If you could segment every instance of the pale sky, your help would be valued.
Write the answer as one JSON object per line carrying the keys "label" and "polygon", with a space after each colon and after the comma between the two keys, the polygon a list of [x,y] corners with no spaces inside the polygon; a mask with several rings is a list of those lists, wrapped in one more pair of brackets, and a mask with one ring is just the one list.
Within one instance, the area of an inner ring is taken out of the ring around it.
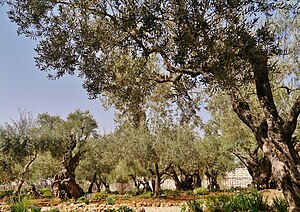
{"label": "pale sky", "polygon": [[64,118],[69,113],[77,109],[88,110],[93,114],[99,125],[99,129],[107,131],[113,130],[114,123],[113,121],[114,113],[112,109],[108,111],[104,110],[99,100],[89,100],[85,90],[82,88],[82,80],[74,76],[70,76],[64,77],[59,80],[53,81],[47,79],[47,73],[39,71],[35,65],[34,57],[35,55],[34,46],[35,48],[35,42],[23,36],[17,36],[16,29],[16,24],[10,22],[7,16],[5,7],[0,7],[0,124],[11,121],[9,118],[18,119],[18,109],[29,111],[36,115],[40,113],[47,112],[52,115],[59,115]]}

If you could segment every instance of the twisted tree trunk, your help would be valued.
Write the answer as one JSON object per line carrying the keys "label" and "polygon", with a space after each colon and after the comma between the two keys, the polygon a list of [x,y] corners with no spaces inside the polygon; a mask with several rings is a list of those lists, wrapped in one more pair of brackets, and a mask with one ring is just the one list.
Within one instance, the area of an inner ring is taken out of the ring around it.
{"label": "twisted tree trunk", "polygon": [[246,167],[253,180],[253,184],[258,188],[256,189],[261,189],[261,186],[264,186],[264,188],[275,188],[274,185],[271,185],[271,180],[273,180],[273,178],[271,168],[271,164],[268,158],[264,155],[263,158],[259,158],[258,153],[259,148],[258,145],[252,153],[249,149],[248,151],[248,155],[246,155],[246,156],[236,152],[234,153]]}
{"label": "twisted tree trunk", "polygon": [[14,192],[17,195],[19,195],[21,191],[21,189],[22,187],[25,182],[25,176],[29,170],[30,165],[32,164],[37,157],[37,151],[36,153],[35,151],[33,155],[25,165],[22,172],[19,174],[17,187],[16,188]]}
{"label": "twisted tree trunk", "polygon": [[262,149],[265,155],[269,160],[271,164],[273,176],[281,188],[289,206],[288,211],[291,212],[300,212],[300,158],[298,152],[295,147],[296,141],[292,136],[295,130],[300,111],[300,92],[298,95],[289,111],[283,115],[278,113],[273,97],[271,86],[269,80],[269,72],[268,59],[263,50],[256,48],[252,48],[253,54],[249,59],[253,69],[257,95],[263,114],[258,115],[251,111],[248,102],[238,97],[238,93],[234,91],[231,91],[232,96],[233,108],[241,120],[251,129],[255,136],[259,146],[262,146]]}
{"label": "twisted tree trunk", "polygon": [[81,157],[81,153],[78,153],[73,157],[69,155],[65,156],[62,163],[62,167],[58,175],[55,176],[54,181],[52,186],[53,194],[58,197],[63,199],[68,198],[72,198],[77,199],[85,194],[82,188],[76,183],[75,176],[75,170],[79,163]]}

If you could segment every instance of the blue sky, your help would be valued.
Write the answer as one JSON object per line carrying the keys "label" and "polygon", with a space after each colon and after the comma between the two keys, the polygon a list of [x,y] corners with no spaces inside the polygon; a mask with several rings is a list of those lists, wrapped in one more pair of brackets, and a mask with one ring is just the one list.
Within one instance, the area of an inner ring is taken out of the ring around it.
{"label": "blue sky", "polygon": [[9,118],[18,119],[18,108],[32,112],[35,116],[40,113],[47,112],[52,115],[60,115],[64,118],[69,113],[77,109],[88,110],[92,113],[98,122],[100,129],[105,129],[105,131],[111,131],[113,128],[113,110],[106,111],[102,108],[100,100],[89,100],[85,90],[82,87],[82,79],[68,76],[56,81],[47,80],[47,73],[40,72],[35,65],[34,59],[35,53],[34,49],[35,45],[35,41],[29,39],[23,36],[17,36],[16,30],[17,28],[15,24],[10,22],[8,18],[4,7],[0,7],[0,124],[11,121]]}

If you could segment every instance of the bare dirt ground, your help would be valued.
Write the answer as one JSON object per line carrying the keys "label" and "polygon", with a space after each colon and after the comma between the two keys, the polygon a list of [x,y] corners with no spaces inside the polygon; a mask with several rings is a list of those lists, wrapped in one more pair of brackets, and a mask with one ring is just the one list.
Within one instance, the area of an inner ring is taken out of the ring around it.
{"label": "bare dirt ground", "polygon": [[[131,208],[135,208],[137,212],[180,212],[182,207],[186,206],[186,201],[191,200],[199,199],[199,196],[190,196],[184,193],[179,196],[174,197],[156,198],[138,197],[140,196],[132,197],[123,197],[121,196],[115,199],[115,204],[111,206],[106,205],[104,199],[102,202],[96,201],[92,202],[88,205],[84,204],[78,204],[67,202],[61,202],[57,199],[39,199],[35,200],[35,205],[42,206],[42,212],[50,209],[56,207],[61,211],[104,211],[105,208],[110,208],[112,209],[120,207],[121,205],[125,205]],[[273,198],[283,198],[282,192],[276,189],[267,189],[261,191],[265,200],[271,205]],[[221,194],[217,192],[209,193],[209,196]],[[201,199],[205,199],[208,196],[200,196]],[[0,206],[0,211],[7,211],[3,210]]]}

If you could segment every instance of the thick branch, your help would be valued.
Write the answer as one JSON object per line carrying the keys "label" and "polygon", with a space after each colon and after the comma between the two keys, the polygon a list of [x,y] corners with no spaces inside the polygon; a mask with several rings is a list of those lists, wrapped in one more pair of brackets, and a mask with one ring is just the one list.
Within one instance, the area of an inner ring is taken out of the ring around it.
{"label": "thick branch", "polygon": [[233,109],[234,111],[243,122],[256,134],[256,127],[255,125],[256,121],[256,117],[253,117],[253,115],[250,109],[250,107],[248,103],[244,101],[241,100],[235,92],[233,92],[231,96]]}
{"label": "thick branch", "polygon": [[249,60],[253,68],[255,81],[256,89],[257,96],[260,102],[260,104],[263,110],[269,127],[273,127],[278,126],[278,122],[282,124],[282,121],[280,117],[275,104],[271,87],[269,79],[269,68],[267,63],[268,59],[264,52],[263,51],[258,49],[254,49],[253,51],[253,55],[251,55],[250,60]]}
{"label": "thick branch", "polygon": [[295,130],[297,125],[297,121],[300,113],[300,93],[297,98],[291,108],[287,119],[284,126],[285,130],[288,134],[291,137]]}
{"label": "thick branch", "polygon": [[168,166],[164,168],[160,174],[160,177],[167,173],[170,168],[172,167],[173,163],[172,161]]}

